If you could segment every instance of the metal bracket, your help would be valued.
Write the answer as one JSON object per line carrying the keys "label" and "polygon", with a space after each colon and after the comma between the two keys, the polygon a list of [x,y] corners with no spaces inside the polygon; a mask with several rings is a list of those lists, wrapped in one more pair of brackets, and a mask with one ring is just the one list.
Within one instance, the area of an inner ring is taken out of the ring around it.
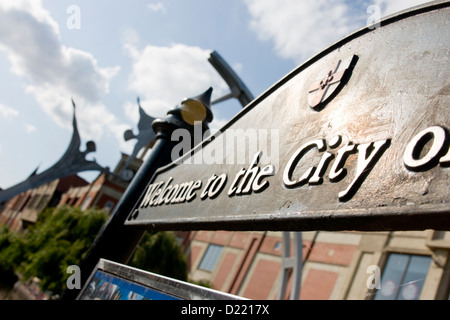
{"label": "metal bracket", "polygon": [[[302,237],[301,232],[283,232],[283,242],[282,265],[280,274],[281,278],[279,283],[279,287],[277,299],[282,301],[286,296],[288,283],[291,275],[292,275],[292,283],[289,300],[298,300],[300,296],[302,266]],[[293,233],[294,241],[294,247],[293,254],[291,257],[291,233]]]}
{"label": "metal bracket", "polygon": [[228,85],[231,91],[230,93],[226,95],[211,102],[211,104],[215,104],[232,98],[237,98],[240,102],[243,108],[254,99],[252,94],[243,82],[235,72],[228,64],[216,51],[212,51],[208,60],[211,64],[221,76]]}

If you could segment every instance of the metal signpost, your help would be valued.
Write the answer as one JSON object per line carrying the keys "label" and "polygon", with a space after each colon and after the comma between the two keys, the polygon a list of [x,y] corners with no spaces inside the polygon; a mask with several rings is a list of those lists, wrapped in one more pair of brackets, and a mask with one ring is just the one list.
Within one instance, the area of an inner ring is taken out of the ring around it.
{"label": "metal signpost", "polygon": [[[157,169],[172,161],[172,150],[175,143],[171,138],[172,132],[177,129],[184,129],[191,133],[195,129],[203,133],[208,129],[208,124],[212,119],[212,113],[210,109],[210,103],[212,88],[209,89],[197,97],[184,100],[181,105],[169,111],[164,119],[157,119],[151,124],[156,134],[156,139],[149,157],[143,163],[125,191],[108,220],[102,228],[91,246],[81,264],[80,269],[84,271],[81,275],[81,283],[85,284],[90,274],[100,259],[104,259],[126,263],[142,237],[144,230],[139,228],[130,228],[123,225],[130,211],[138,200],[149,179]],[[76,293],[72,290],[65,290],[62,295],[61,300],[70,300],[76,298]],[[197,120],[200,125],[193,125]]]}
{"label": "metal signpost", "polygon": [[[450,196],[449,192],[450,158],[449,70],[447,63],[450,30],[448,2],[435,2],[428,5],[414,8],[382,20],[380,28],[363,28],[336,43],[298,67],[249,104],[216,134],[204,140],[190,151],[155,171],[155,165],[139,179],[138,187],[129,189],[123,197],[128,204],[120,208],[122,223],[116,226],[128,230],[250,230],[258,231],[357,230],[363,231],[450,229]],[[132,242],[121,234],[121,240],[105,244],[111,252],[121,247],[120,242]],[[286,250],[284,269],[292,268],[292,260],[302,259],[301,255],[291,258]],[[157,155],[158,150],[158,140],[151,155]],[[287,286],[283,280],[280,290]],[[170,148],[163,148],[167,156]],[[120,236],[112,233],[110,238]]]}
{"label": "metal signpost", "polygon": [[156,172],[127,220],[125,225],[168,230],[267,230],[290,231],[317,230],[399,230],[450,229],[448,184],[450,172],[449,132],[450,124],[448,85],[449,70],[444,57],[448,56],[448,37],[442,36],[449,33],[447,4],[441,3],[409,11],[384,20],[380,29],[362,29],[335,44],[296,69],[258,98],[254,100],[213,137],[205,140],[190,153]]}

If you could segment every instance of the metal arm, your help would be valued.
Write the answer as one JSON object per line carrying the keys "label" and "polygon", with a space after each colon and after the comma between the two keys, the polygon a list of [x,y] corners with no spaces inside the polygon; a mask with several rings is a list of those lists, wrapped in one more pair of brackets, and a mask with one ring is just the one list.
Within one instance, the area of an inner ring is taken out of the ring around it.
{"label": "metal arm", "polygon": [[243,107],[244,107],[254,99],[252,94],[243,82],[235,72],[228,64],[216,51],[212,51],[208,60],[211,64],[221,76],[230,88],[231,92],[224,96],[211,102],[214,104],[227,100],[231,98],[237,98],[240,102]]}

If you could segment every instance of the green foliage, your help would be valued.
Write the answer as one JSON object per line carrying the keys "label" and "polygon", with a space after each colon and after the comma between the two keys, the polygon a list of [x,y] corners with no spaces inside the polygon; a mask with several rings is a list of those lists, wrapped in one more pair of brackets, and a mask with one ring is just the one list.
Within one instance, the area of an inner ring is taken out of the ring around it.
{"label": "green foliage", "polygon": [[14,269],[20,256],[20,246],[18,241],[15,237],[13,233],[11,233],[7,227],[2,225],[0,228],[0,277],[5,285],[6,284],[12,285],[17,279],[14,272]]}
{"label": "green foliage", "polygon": [[202,286],[207,288],[214,289],[212,283],[210,281],[206,280],[200,280],[196,281],[194,280],[190,280],[189,282],[199,286]]}
{"label": "green foliage", "polygon": [[[30,227],[22,234],[11,233],[7,228],[0,227],[0,277],[4,278],[1,273],[15,274],[21,274],[25,280],[34,277],[39,278],[42,289],[58,294],[64,290],[67,278],[71,275],[66,272],[69,265],[80,265],[91,244],[107,219],[107,214],[102,210],[91,209],[83,212],[80,208],[64,207],[48,209],[41,214],[36,224]],[[146,270],[158,274],[181,280],[187,282],[187,259],[180,247],[173,232],[146,232],[137,247],[130,261],[131,266]]]}
{"label": "green foliage", "polygon": [[136,248],[130,261],[130,266],[149,271],[161,275],[169,277],[183,281],[187,281],[187,259],[180,247],[173,232],[167,232],[146,232]]}
{"label": "green foliage", "polygon": [[0,261],[5,261],[5,269],[12,268],[26,279],[36,277],[40,279],[42,289],[51,291],[56,294],[62,292],[65,286],[66,280],[70,275],[66,273],[68,265],[79,265],[94,239],[107,218],[105,211],[91,209],[83,212],[78,208],[66,207],[48,209],[41,215],[39,220],[24,233],[12,236],[10,233],[7,241],[0,231]]}

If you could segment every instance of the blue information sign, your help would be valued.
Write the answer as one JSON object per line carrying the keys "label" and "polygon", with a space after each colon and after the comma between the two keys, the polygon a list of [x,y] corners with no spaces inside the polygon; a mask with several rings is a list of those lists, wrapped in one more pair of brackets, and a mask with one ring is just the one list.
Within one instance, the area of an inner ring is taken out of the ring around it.
{"label": "blue information sign", "polygon": [[143,286],[138,284],[102,271],[96,271],[86,289],[81,297],[81,300],[180,300],[174,297]]}
{"label": "blue information sign", "polygon": [[166,277],[103,259],[101,259],[78,296],[78,300],[242,300],[243,298],[178,280]]}

